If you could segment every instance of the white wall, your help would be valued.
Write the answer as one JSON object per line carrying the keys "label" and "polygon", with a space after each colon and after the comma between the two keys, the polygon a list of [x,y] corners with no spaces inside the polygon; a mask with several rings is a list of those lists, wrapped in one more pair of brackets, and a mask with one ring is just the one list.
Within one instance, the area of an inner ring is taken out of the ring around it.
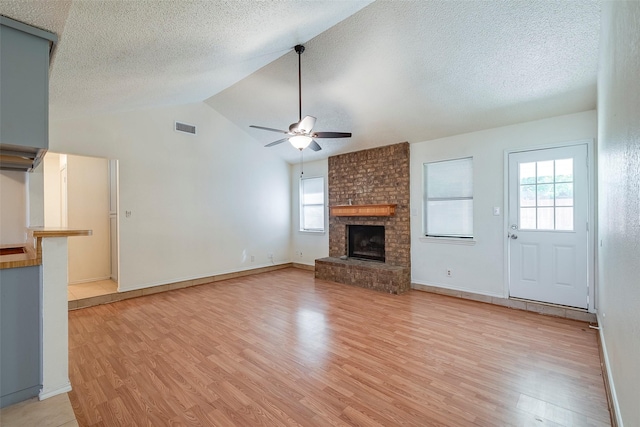
{"label": "white wall", "polygon": [[68,242],[66,236],[56,238],[43,238],[42,243],[42,262],[41,271],[43,288],[42,293],[42,388],[39,394],[40,400],[70,391],[71,387],[68,374],[69,370],[68,343],[68,317],[67,286]]}
{"label": "white wall", "polygon": [[67,160],[68,227],[79,229],[92,229],[92,236],[72,237],[68,238],[68,257],[69,261],[68,280],[69,284],[80,283],[106,279],[110,278],[109,188],[108,160],[102,158],[68,155]]}
{"label": "white wall", "polygon": [[[127,290],[269,265],[268,253],[274,253],[274,263],[290,262],[290,179],[289,166],[255,142],[244,130],[237,127],[204,103],[116,114],[50,124],[50,149],[57,152],[119,159],[120,203],[118,212],[120,220],[120,290]],[[179,133],[173,130],[175,120],[197,125],[198,136]]]}
{"label": "white wall", "polygon": [[60,155],[57,153],[47,152],[43,160],[44,190],[44,225],[47,227],[62,227],[62,222],[61,189],[60,166]]}
{"label": "white wall", "polygon": [[27,184],[27,173],[14,171],[0,171],[0,244],[21,244],[26,242],[27,212],[27,193],[28,189]]}
{"label": "white wall", "polygon": [[[504,150],[541,146],[561,142],[594,139],[597,131],[596,111],[579,113],[465,134],[429,141],[411,144],[411,229],[412,283],[436,286],[505,298],[509,294],[505,284],[504,263],[504,254],[506,243],[504,224]],[[473,156],[474,180],[474,246],[446,243],[436,243],[423,237],[422,213],[423,199],[423,164],[427,162]],[[493,207],[501,207],[501,216],[493,216]],[[452,277],[445,276],[447,267],[453,271]]]}
{"label": "white wall", "polygon": [[598,79],[598,118],[599,122],[598,159],[599,238],[602,243],[599,249],[598,306],[598,318],[604,345],[605,361],[608,366],[613,390],[618,406],[619,425],[640,426],[640,196],[640,81],[637,76],[640,69],[640,2],[629,2],[604,2],[601,29],[600,64]]}
{"label": "white wall", "polygon": [[328,201],[328,159],[303,164],[303,174],[304,178],[324,177],[325,185],[325,231],[322,233],[300,231],[300,215],[299,204],[300,200],[299,185],[301,173],[301,168],[300,164],[295,164],[290,167],[291,177],[291,250],[291,260],[296,263],[311,265],[315,265],[315,259],[319,258],[328,257],[329,247],[329,233],[328,222],[329,218]]}

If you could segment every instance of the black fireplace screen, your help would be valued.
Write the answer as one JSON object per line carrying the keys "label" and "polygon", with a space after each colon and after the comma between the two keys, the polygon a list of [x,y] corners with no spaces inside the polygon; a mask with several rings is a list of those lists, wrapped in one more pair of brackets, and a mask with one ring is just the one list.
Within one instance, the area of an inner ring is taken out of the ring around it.
{"label": "black fireplace screen", "polygon": [[385,230],[384,226],[354,225],[347,226],[348,240],[348,256],[352,258],[380,261],[385,262]]}

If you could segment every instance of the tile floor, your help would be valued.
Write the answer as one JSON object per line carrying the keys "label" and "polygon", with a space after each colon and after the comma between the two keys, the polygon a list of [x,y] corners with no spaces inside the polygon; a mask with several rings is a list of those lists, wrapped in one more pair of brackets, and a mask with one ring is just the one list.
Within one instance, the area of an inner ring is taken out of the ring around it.
{"label": "tile floor", "polygon": [[117,293],[118,284],[112,280],[102,280],[98,281],[78,284],[70,285],[68,287],[68,301],[74,301],[82,299],[100,296]]}
{"label": "tile floor", "polygon": [[78,426],[75,415],[68,397],[67,393],[64,393],[39,402],[37,398],[30,399],[2,409],[0,412],[0,425],[4,427],[73,427]]}

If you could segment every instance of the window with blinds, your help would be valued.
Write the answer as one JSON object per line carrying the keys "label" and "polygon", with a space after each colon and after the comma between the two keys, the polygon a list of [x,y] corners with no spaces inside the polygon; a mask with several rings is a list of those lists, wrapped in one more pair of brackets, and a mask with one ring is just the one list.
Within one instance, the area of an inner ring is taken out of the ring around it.
{"label": "window with blinds", "polygon": [[428,163],[424,163],[424,234],[429,237],[473,238],[473,158],[467,158],[451,160]]}
{"label": "window with blinds", "polygon": [[300,180],[300,231],[309,231],[320,232],[324,231],[325,223],[325,210],[324,179],[322,176],[315,178],[304,178]]}

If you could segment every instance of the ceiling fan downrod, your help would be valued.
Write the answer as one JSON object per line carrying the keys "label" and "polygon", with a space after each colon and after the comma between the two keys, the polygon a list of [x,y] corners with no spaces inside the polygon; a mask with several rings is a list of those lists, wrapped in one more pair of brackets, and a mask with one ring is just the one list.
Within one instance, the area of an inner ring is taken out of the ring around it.
{"label": "ceiling fan downrod", "polygon": [[297,45],[293,48],[298,55],[298,78],[299,100],[299,119],[298,124],[302,119],[302,106],[301,83],[301,54],[304,52],[305,48],[303,45]]}

